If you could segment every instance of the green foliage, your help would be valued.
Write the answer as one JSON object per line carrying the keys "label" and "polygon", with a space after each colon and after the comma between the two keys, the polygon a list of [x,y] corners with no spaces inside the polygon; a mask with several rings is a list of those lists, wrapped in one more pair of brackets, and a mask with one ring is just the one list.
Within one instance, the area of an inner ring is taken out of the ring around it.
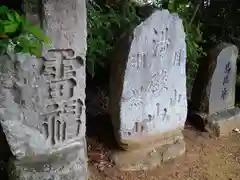
{"label": "green foliage", "polygon": [[[122,5],[118,4],[113,7],[110,7],[102,5],[100,6],[96,4],[91,4],[88,9],[88,42],[87,63],[87,67],[88,73],[94,77],[98,68],[100,67],[103,69],[107,67],[108,64],[107,57],[111,51],[117,39],[123,32],[135,27],[135,26],[139,24],[141,20],[139,15],[136,13],[136,9],[133,4],[129,3],[124,16],[119,8]],[[197,59],[203,55],[204,55],[203,49],[201,45],[203,42],[201,29],[202,25],[196,17],[200,6],[193,4],[187,0],[155,0],[151,5],[154,7],[167,9],[171,12],[178,13],[182,20],[186,34],[187,52],[187,59],[189,63],[190,71],[188,72],[188,76],[191,77],[196,73],[198,66]]]}
{"label": "green foliage", "polygon": [[123,32],[136,26],[140,22],[140,18],[137,16],[135,8],[130,4],[125,11],[124,15],[119,6],[115,6],[111,7],[104,5],[99,5],[95,3],[91,3],[88,8],[88,35],[87,66],[87,70],[89,74],[93,77],[97,74],[96,73],[101,71],[108,66],[108,56],[111,52],[114,45]]}
{"label": "green foliage", "polygon": [[205,35],[205,39],[210,43],[215,45],[224,42],[230,42],[236,44],[240,48],[239,44],[240,44],[239,38],[240,34],[240,23],[239,19],[240,13],[238,2],[233,0],[229,0],[231,1],[215,2],[213,1],[211,6],[204,8],[201,12],[200,10],[199,16],[201,20],[205,25],[203,29],[204,35]]}
{"label": "green foliage", "polygon": [[18,53],[20,52],[25,53],[29,53],[36,56],[39,56],[43,45],[43,43],[48,43],[49,41],[48,39],[42,32],[39,28],[34,26],[22,16],[15,11],[7,8],[6,6],[0,6],[0,53],[2,54],[6,53],[7,49],[11,46],[13,48],[14,52]]}

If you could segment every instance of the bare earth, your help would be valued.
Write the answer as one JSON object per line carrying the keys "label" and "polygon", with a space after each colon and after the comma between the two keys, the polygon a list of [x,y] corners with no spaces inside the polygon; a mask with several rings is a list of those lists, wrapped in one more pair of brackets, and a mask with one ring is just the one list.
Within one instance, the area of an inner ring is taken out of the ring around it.
{"label": "bare earth", "polygon": [[228,138],[224,138],[218,139],[214,137],[210,137],[208,133],[204,133],[198,132],[189,127],[184,131],[185,139],[187,143],[187,150],[185,155],[166,164],[163,167],[148,171],[132,172],[119,172],[114,166],[109,159],[109,154],[111,154],[111,150],[106,150],[103,146],[98,143],[94,144],[93,140],[89,140],[89,178],[91,180],[165,180],[240,180],[240,135],[233,132]]}

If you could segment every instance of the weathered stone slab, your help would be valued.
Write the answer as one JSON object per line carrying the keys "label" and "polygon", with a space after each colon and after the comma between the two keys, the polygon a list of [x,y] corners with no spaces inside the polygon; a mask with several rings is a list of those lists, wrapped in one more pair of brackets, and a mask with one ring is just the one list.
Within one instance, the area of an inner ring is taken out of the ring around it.
{"label": "weathered stone slab", "polygon": [[238,51],[236,46],[228,44],[221,44],[214,49],[210,51],[206,59],[202,60],[197,74],[192,92],[192,105],[194,110],[204,112],[208,114],[212,114],[221,110],[234,107],[235,99],[235,93],[236,71],[236,60],[238,55]]}
{"label": "weathered stone slab", "polygon": [[[226,128],[223,127],[226,122],[231,123],[238,125],[235,121],[239,119],[237,114],[229,112],[239,112],[238,108],[234,108],[235,100],[235,94],[236,72],[236,62],[238,55],[238,50],[236,46],[229,44],[221,44],[211,51],[209,53],[207,57],[201,62],[196,79],[194,85],[191,98],[192,102],[193,114],[201,114],[203,124],[208,124],[208,128],[212,129],[218,136],[222,134],[226,134]],[[221,129],[225,129],[224,132],[220,132]],[[233,130],[232,129],[228,129],[228,132]],[[216,118],[218,120],[212,120]]]}
{"label": "weathered stone slab", "polygon": [[239,128],[240,126],[240,109],[238,108],[233,108],[229,109],[226,109],[214,114],[207,117],[207,124],[206,128],[212,133],[219,137],[220,136],[227,136],[234,130],[232,129]]}
{"label": "weathered stone slab", "polygon": [[186,52],[185,35],[181,19],[175,14],[171,14],[166,10],[154,12],[149,18],[134,29],[133,33],[128,34],[120,43],[116,50],[113,63],[111,66],[110,93],[110,105],[113,124],[115,128],[116,136],[120,144],[127,144],[129,149],[136,149],[135,144],[143,145],[141,141],[144,138],[156,137],[156,135],[160,137],[162,133],[170,132],[176,129],[183,129],[187,113],[186,86],[186,74],[185,70],[186,60]]}
{"label": "weathered stone slab", "polygon": [[86,151],[85,132],[85,65],[86,43],[86,12],[85,1],[79,0],[62,0],[60,1],[48,0],[42,4],[42,13],[41,18],[44,29],[51,42],[51,46],[45,46],[42,57],[38,58],[24,54],[10,55],[10,65],[5,68],[6,72],[1,72],[1,84],[0,93],[1,97],[0,108],[0,120],[10,148],[16,160],[12,159],[12,165],[10,170],[10,176],[15,179],[27,180],[32,179],[46,180],[50,178],[54,180],[65,179],[74,180],[87,179]]}
{"label": "weathered stone slab", "polygon": [[162,166],[164,162],[182,155],[185,153],[185,142],[180,128],[179,130],[171,131],[166,133],[156,134],[155,136],[147,137],[143,137],[141,141],[127,141],[128,145],[131,145],[131,149],[124,151],[119,152],[114,155],[113,159],[119,169],[124,171],[129,170],[134,171],[139,170],[143,170],[152,169],[158,166]]}
{"label": "weathered stone slab", "polygon": [[[16,75],[6,81],[4,87],[2,91],[2,95],[4,98],[1,102],[3,106],[2,123],[3,129],[6,135],[9,144],[14,155],[19,159],[25,156],[41,154],[49,151],[54,147],[62,146],[66,142],[76,140],[85,135],[85,127],[80,124],[83,122],[81,118],[85,118],[83,100],[84,102],[84,96],[81,82],[81,78],[76,78],[82,74],[83,67],[75,57],[68,56],[65,50],[56,51],[52,50],[44,58],[36,59],[30,57],[26,55],[18,55]],[[63,75],[61,78],[61,68],[65,69]]]}
{"label": "weathered stone slab", "polygon": [[[47,154],[40,155],[34,158],[30,157],[26,157],[18,161],[14,161],[14,160],[10,162],[10,167],[13,171],[10,174],[10,179],[29,180],[46,180],[50,179],[65,180],[71,180],[75,179],[80,180],[84,180],[88,179],[83,175],[86,175],[86,158],[85,160],[86,155],[84,150],[85,144],[77,143],[73,145],[69,144],[69,146],[60,150],[54,151],[56,152],[51,152],[51,155]],[[86,142],[83,139],[82,142]]]}

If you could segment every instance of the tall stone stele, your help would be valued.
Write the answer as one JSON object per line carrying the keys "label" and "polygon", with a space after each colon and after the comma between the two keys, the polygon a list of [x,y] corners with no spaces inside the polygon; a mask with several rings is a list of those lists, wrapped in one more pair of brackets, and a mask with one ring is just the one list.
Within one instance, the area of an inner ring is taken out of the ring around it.
{"label": "tall stone stele", "polygon": [[[1,71],[1,86],[0,93],[1,97],[0,106],[0,121],[7,140],[11,150],[15,158],[10,160],[9,171],[9,177],[13,180],[87,180],[86,144],[85,135],[85,67],[86,41],[86,7],[84,0],[45,0],[40,5],[42,12],[37,19],[41,21],[44,31],[51,41],[51,45],[44,48],[42,57],[38,58],[25,54],[19,54],[11,55],[11,60],[6,59],[5,63],[10,62],[9,66],[5,65],[5,72]],[[34,12],[27,12],[28,17],[32,16]]]}
{"label": "tall stone stele", "polygon": [[161,164],[165,161],[184,153],[185,149],[185,145],[182,134],[182,130],[185,123],[187,112],[186,87],[186,74],[185,70],[186,60],[186,50],[185,35],[181,19],[175,14],[171,14],[166,10],[161,11],[157,10],[152,15],[139,25],[131,32],[125,35],[117,47],[111,62],[110,93],[110,111],[115,133],[119,144],[126,150],[119,152],[114,155],[115,162],[120,169],[127,170],[149,169]]}
{"label": "tall stone stele", "polygon": [[235,128],[240,128],[240,109],[234,107],[235,101],[235,94],[236,72],[236,62],[238,55],[238,50],[235,45],[223,43],[219,45],[213,49],[209,52],[206,58],[201,60],[198,72],[196,77],[191,96],[192,106],[191,118],[194,120],[200,119],[205,128],[213,133],[218,136],[226,136]]}

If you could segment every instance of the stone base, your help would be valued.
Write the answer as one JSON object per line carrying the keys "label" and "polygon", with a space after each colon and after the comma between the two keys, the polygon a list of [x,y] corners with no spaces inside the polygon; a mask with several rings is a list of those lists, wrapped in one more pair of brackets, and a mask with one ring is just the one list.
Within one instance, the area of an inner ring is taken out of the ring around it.
{"label": "stone base", "polygon": [[36,156],[36,157],[23,158],[20,160],[11,160],[9,164],[10,165],[9,170],[9,179],[12,180],[87,180],[87,166],[85,150],[84,151],[85,145],[81,145],[78,143],[74,144],[50,154]]}
{"label": "stone base", "polygon": [[[173,132],[172,134],[176,135],[177,134],[179,135],[175,136],[165,136],[164,138],[162,134],[158,135],[158,139],[153,137],[151,142],[149,138],[148,137],[149,143],[148,145],[144,139],[143,137],[142,142],[142,146],[134,144],[134,146],[139,148],[133,148],[133,144],[129,149],[125,151],[117,152],[113,155],[113,159],[116,165],[120,170],[127,171],[143,170],[152,169],[158,166],[160,166],[166,161],[177,157],[185,153],[185,142],[184,142],[182,133],[180,131],[176,131],[179,133]],[[171,134],[171,133],[168,133],[168,135]]]}
{"label": "stone base", "polygon": [[206,129],[215,135],[219,137],[222,136],[227,136],[234,130],[232,129],[239,128],[240,130],[240,109],[238,108],[231,108],[214,114],[207,117],[207,124]]}

